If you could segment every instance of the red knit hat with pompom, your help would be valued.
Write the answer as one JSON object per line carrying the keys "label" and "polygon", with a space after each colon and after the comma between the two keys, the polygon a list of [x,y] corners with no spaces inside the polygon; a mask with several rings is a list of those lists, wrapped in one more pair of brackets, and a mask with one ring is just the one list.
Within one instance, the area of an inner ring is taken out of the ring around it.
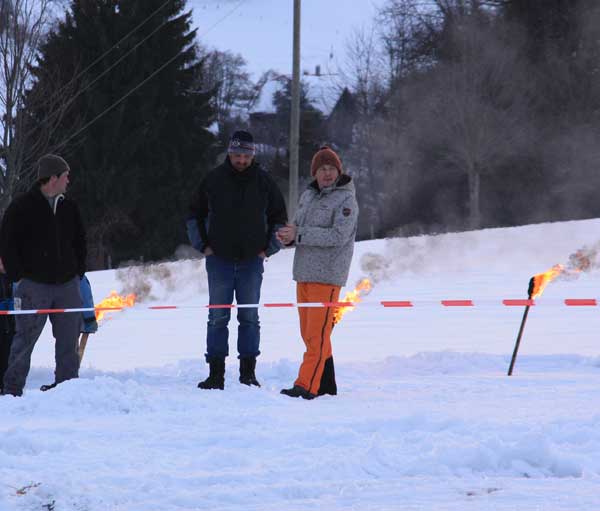
{"label": "red knit hat with pompom", "polygon": [[337,168],[338,172],[341,174],[343,173],[343,169],[341,161],[338,155],[329,147],[325,145],[318,150],[313,157],[311,165],[311,175],[314,177],[316,173],[319,168],[325,165],[331,165]]}

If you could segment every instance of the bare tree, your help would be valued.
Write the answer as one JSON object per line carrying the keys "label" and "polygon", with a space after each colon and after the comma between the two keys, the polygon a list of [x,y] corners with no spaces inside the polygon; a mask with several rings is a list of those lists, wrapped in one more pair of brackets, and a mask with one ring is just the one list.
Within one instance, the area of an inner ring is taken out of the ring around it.
{"label": "bare tree", "polygon": [[384,59],[375,28],[368,29],[362,28],[354,30],[346,44],[346,57],[345,64],[339,71],[339,77],[344,87],[348,86],[357,99],[362,114],[367,116],[372,114],[377,104],[381,102],[385,93],[385,87],[386,77],[384,71]]}
{"label": "bare tree", "polygon": [[[32,69],[36,59],[38,50],[43,41],[56,4],[51,0],[0,0],[0,164],[0,211],[4,211],[18,186],[30,179],[33,174],[31,159],[31,155],[40,153],[43,140],[33,140],[26,132],[26,118],[23,111],[26,92],[32,81]],[[45,102],[51,98],[45,97]]]}
{"label": "bare tree", "polygon": [[383,214],[383,206],[376,196],[381,189],[375,162],[376,141],[374,128],[379,121],[378,108],[382,107],[388,92],[385,60],[375,28],[361,28],[355,30],[346,43],[346,56],[344,64],[338,70],[337,77],[340,93],[346,86],[353,95],[357,111],[351,148],[347,153],[342,155],[345,159],[345,164],[357,178],[357,183],[364,187],[365,193],[358,192],[364,219],[369,218],[369,235],[375,235],[382,223]]}
{"label": "bare tree", "polygon": [[388,86],[392,87],[401,79],[405,77],[410,73],[428,64],[428,52],[425,48],[432,19],[436,20],[440,18],[440,13],[433,9],[431,4],[425,4],[420,0],[389,0],[380,8],[376,17],[378,32],[388,69],[387,74]]}
{"label": "bare tree", "polygon": [[223,132],[228,122],[233,119],[246,117],[248,113],[254,106],[260,97],[261,92],[264,86],[272,77],[273,73],[269,71],[265,72],[256,82],[252,80],[249,73],[246,69],[246,61],[241,55],[226,51],[211,51],[204,56],[204,69],[203,82],[199,85],[204,89],[213,89],[217,92],[214,96],[216,118],[220,132]]}
{"label": "bare tree", "polygon": [[2,200],[0,207],[4,209],[12,197],[19,175],[19,171],[23,166],[25,158],[25,147],[19,138],[22,132],[19,122],[24,118],[21,114],[25,93],[31,77],[30,70],[43,37],[45,17],[48,9],[48,1],[39,2],[23,0],[3,0],[0,4],[0,49],[1,68],[0,73],[0,104],[1,112],[0,128],[2,132],[2,152],[1,157],[4,167],[0,175],[0,189]]}
{"label": "bare tree", "polygon": [[518,50],[519,45],[511,45],[508,41],[514,41],[515,33],[500,33],[490,24],[481,24],[481,20],[467,15],[453,26],[451,38],[456,58],[448,62],[439,63],[420,84],[419,94],[427,94],[413,107],[410,115],[418,133],[416,137],[427,151],[436,155],[434,163],[438,172],[448,171],[464,173],[468,180],[469,228],[481,228],[481,179],[484,174],[501,171],[517,156],[526,154],[532,143],[534,130],[531,121],[534,97],[531,77],[528,73],[526,64]]}

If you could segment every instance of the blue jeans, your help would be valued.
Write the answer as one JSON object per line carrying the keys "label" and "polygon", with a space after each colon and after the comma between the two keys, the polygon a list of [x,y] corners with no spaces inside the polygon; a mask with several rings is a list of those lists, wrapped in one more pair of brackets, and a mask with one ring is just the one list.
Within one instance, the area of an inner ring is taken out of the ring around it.
{"label": "blue jeans", "polygon": [[[206,266],[209,288],[209,304],[233,304],[234,293],[238,304],[258,303],[260,299],[260,291],[264,266],[264,259],[258,256],[247,260],[235,262],[211,254],[206,259]],[[209,309],[207,329],[207,346],[206,359],[208,363],[212,359],[223,359],[229,355],[228,339],[229,335],[228,325],[231,315],[231,308],[216,309]],[[239,323],[237,345],[239,358],[251,358],[259,355],[260,333],[259,317],[257,308],[241,308],[236,310]]]}

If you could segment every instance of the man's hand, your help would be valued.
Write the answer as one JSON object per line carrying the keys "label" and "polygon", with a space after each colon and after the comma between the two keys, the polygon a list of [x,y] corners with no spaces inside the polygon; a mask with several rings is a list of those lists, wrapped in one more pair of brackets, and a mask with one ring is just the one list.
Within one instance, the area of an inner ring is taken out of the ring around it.
{"label": "man's hand", "polygon": [[213,250],[209,247],[208,247],[204,249],[204,254],[206,257],[214,254]]}
{"label": "man's hand", "polygon": [[0,258],[0,273],[6,273],[6,271],[3,263],[2,258]]}
{"label": "man's hand", "polygon": [[291,242],[295,240],[297,228],[295,224],[291,224],[287,223],[286,226],[279,229],[276,234],[277,239],[282,243],[286,245],[290,244]]}
{"label": "man's hand", "polygon": [[260,258],[265,259],[266,259],[266,255],[265,251],[261,251],[258,255]]}

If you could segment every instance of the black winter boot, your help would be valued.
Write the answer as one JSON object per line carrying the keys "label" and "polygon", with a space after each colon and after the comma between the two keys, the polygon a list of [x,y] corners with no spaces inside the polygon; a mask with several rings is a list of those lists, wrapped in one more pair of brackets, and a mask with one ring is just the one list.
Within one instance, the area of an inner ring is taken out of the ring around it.
{"label": "black winter boot", "polygon": [[326,360],[324,367],[324,370],[321,378],[320,387],[318,393],[319,396],[326,394],[333,395],[337,395],[337,387],[335,379],[335,373],[334,368],[333,357],[331,357]]}
{"label": "black winter boot", "polygon": [[298,386],[299,385],[294,385],[291,389],[282,389],[280,393],[294,398],[301,397],[304,399],[311,400],[318,396],[311,393],[302,387]]}
{"label": "black winter boot", "polygon": [[225,359],[213,359],[209,361],[209,375],[207,379],[197,384],[198,388],[205,389],[215,389],[224,390]]}
{"label": "black winter boot", "polygon": [[16,397],[21,397],[23,393],[22,391],[15,391],[3,388],[1,392],[0,391],[0,395],[4,396],[5,395],[10,395]]}
{"label": "black winter boot", "polygon": [[255,356],[251,358],[240,358],[240,375],[239,379],[240,383],[250,386],[255,386],[260,387],[260,384],[257,380],[255,374],[256,360]]}

